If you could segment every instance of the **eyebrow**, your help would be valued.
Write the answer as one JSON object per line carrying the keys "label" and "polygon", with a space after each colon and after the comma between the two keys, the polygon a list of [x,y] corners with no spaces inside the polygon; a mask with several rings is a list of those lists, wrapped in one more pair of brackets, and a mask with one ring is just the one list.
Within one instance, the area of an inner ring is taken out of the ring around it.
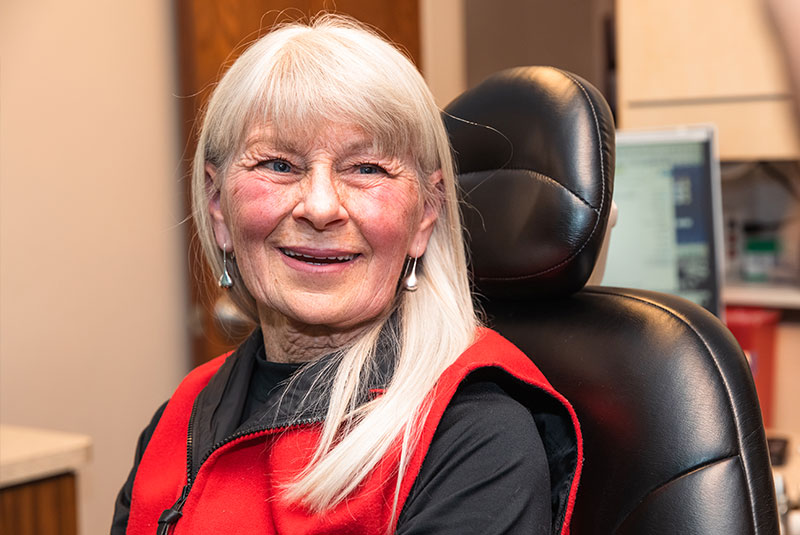
{"label": "eyebrow", "polygon": [[377,145],[374,140],[361,139],[349,143],[343,146],[343,152],[347,154],[362,152],[372,151],[377,149]]}
{"label": "eyebrow", "polygon": [[292,141],[288,139],[279,137],[272,135],[267,136],[262,132],[256,132],[246,138],[244,148],[249,148],[254,145],[262,143],[270,145],[271,147],[281,151],[294,152],[298,150],[298,149]]}

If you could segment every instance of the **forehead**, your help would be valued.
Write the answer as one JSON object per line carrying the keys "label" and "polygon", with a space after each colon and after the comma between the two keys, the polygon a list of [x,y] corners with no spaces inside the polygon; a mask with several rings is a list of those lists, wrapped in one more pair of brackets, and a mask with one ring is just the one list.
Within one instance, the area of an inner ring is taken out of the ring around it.
{"label": "forehead", "polygon": [[283,127],[271,122],[252,125],[245,133],[244,146],[245,150],[258,145],[265,145],[272,149],[286,151],[299,154],[321,149],[339,153],[367,152],[371,154],[386,156],[396,156],[396,147],[388,146],[358,125],[346,123],[325,121],[303,125],[288,125]]}

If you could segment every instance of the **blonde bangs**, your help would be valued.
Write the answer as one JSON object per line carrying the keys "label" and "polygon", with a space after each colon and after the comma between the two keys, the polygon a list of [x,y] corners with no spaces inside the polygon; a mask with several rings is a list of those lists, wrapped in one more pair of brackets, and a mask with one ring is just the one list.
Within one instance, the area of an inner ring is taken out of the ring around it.
{"label": "blonde bangs", "polygon": [[[441,167],[436,147],[436,136],[426,118],[438,112],[430,96],[418,90],[424,81],[408,59],[392,46],[368,34],[369,42],[354,42],[352,31],[335,26],[327,27],[321,20],[315,28],[287,28],[289,34],[271,42],[268,36],[250,48],[226,75],[216,93],[226,94],[225,110],[216,116],[225,123],[208,129],[217,134],[207,145],[207,159],[226,166],[218,157],[223,154],[230,156],[242,148],[247,133],[259,125],[270,124],[282,139],[311,140],[322,125],[331,123],[356,126],[373,140],[376,150],[388,156],[414,155],[420,175],[426,175]],[[238,92],[224,91],[227,80],[236,81]],[[375,41],[384,49],[375,53]],[[247,72],[249,80],[240,80]]]}

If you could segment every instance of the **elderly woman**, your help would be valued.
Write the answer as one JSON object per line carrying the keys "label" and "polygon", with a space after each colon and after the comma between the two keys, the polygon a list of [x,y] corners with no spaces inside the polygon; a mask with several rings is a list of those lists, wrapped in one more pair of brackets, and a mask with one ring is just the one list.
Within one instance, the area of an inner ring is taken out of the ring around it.
{"label": "elderly woman", "polygon": [[208,106],[196,153],[193,182],[194,214],[206,255],[232,299],[259,327],[236,351],[193,370],[141,435],[134,468],[117,501],[112,533],[306,533],[435,534],[565,533],[581,467],[579,439],[571,409],[519,350],[491,330],[479,327],[469,288],[452,161],[447,136],[431,94],[413,64],[387,42],[350,20],[327,16],[307,26],[295,24],[276,29],[252,45],[223,76]]}

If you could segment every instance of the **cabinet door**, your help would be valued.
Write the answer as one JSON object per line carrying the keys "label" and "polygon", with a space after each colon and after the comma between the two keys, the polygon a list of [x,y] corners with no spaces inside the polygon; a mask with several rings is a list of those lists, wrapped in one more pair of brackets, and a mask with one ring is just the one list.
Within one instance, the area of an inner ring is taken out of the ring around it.
{"label": "cabinet door", "polygon": [[688,123],[712,123],[718,125],[720,136],[720,156],[725,159],[779,159],[800,157],[800,138],[793,110],[789,84],[777,39],[760,0],[616,0],[618,49],[618,122],[621,128],[653,127]]}
{"label": "cabinet door", "polygon": [[69,473],[37,481],[17,485],[0,489],[0,533],[11,535],[77,535],[75,475]]}

